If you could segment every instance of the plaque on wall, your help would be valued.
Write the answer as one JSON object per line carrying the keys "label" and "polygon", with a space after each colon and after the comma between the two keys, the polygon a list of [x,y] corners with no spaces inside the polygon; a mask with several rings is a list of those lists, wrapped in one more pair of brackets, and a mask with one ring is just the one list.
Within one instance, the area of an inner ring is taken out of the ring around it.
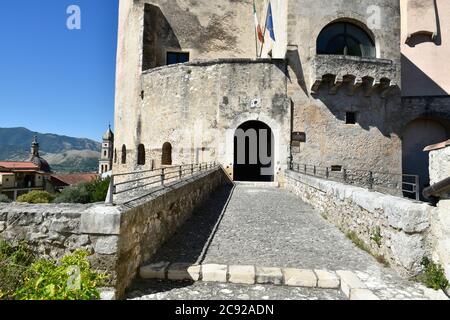
{"label": "plaque on wall", "polygon": [[295,142],[306,142],[306,134],[303,132],[293,132],[292,135],[292,141]]}

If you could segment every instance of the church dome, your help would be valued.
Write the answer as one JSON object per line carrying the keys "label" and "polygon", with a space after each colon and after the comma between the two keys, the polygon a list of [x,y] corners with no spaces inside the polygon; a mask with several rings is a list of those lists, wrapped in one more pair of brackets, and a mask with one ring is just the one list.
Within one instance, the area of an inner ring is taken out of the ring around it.
{"label": "church dome", "polygon": [[50,174],[51,170],[50,166],[47,161],[39,156],[32,156],[30,160],[33,163],[39,167],[39,170]]}

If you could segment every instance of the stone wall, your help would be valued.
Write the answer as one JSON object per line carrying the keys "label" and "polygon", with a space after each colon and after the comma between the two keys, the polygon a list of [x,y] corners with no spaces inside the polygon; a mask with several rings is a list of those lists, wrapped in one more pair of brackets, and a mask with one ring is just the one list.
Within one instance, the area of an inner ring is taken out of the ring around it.
{"label": "stone wall", "polygon": [[[150,169],[153,162],[157,168],[161,162],[162,145],[168,141],[172,146],[172,157],[174,165],[212,161],[217,160],[226,167],[232,168],[234,160],[234,135],[237,128],[246,121],[257,120],[265,123],[271,128],[275,141],[275,171],[280,172],[285,168],[289,154],[291,106],[286,94],[286,63],[282,60],[221,59],[210,61],[200,61],[151,69],[142,73],[141,84],[144,95],[138,104],[127,106],[126,113],[115,125],[121,133],[115,139],[119,153],[122,145],[126,145],[128,151],[126,164],[116,164],[113,169],[116,173]],[[137,146],[141,143],[145,145],[147,161],[145,166],[137,166]],[[121,117],[121,110],[115,115]],[[129,125],[135,121],[136,126]]]}
{"label": "stone wall", "polygon": [[430,224],[430,215],[434,213],[435,209],[427,204],[411,201],[406,199],[369,191],[365,189],[327,180],[287,171],[286,176],[286,188],[299,196],[306,202],[313,206],[328,220],[337,226],[345,233],[353,232],[370,250],[375,256],[383,256],[386,261],[402,275],[408,276],[417,274],[421,269],[421,259],[431,252],[428,236]]}
{"label": "stone wall", "polygon": [[[442,264],[446,273],[447,279],[450,279],[450,194],[445,195],[440,195],[440,200],[437,205],[437,209],[431,217],[431,239],[433,251],[432,256],[434,260]],[[444,148],[431,151],[429,155],[430,163],[429,167],[431,184],[437,183],[449,177],[450,177],[450,146]]]}
{"label": "stone wall", "polygon": [[120,228],[120,237],[118,249],[118,255],[119,261],[117,270],[120,281],[115,287],[120,296],[135,277],[141,264],[150,259],[164,242],[168,240],[176,231],[191,215],[194,209],[216,189],[229,181],[223,171],[219,169],[207,174],[201,174],[194,178],[188,179],[163,190],[146,199],[145,203],[131,208],[122,209],[122,216]]}
{"label": "stone wall", "polygon": [[0,204],[0,237],[12,242],[25,241],[43,258],[58,258],[79,248],[85,248],[91,253],[90,260],[93,267],[110,275],[109,285],[115,287],[117,297],[121,297],[137,273],[138,267],[152,256],[156,251],[190,216],[195,208],[217,188],[228,181],[226,174],[220,168],[198,174],[183,180],[169,184],[163,189],[141,200],[140,204],[123,206],[109,206],[102,204],[85,205],[71,204],[52,205]]}
{"label": "stone wall", "polygon": [[25,240],[40,257],[47,258],[58,258],[79,248],[84,248],[92,254],[90,258],[94,267],[102,271],[107,271],[111,276],[109,284],[113,284],[116,280],[115,266],[116,262],[115,258],[117,237],[119,231],[120,213],[113,207],[107,207],[103,205],[57,204],[42,204],[36,205],[13,203],[11,204],[0,204],[0,237],[14,244]]}
{"label": "stone wall", "polygon": [[430,152],[429,159],[430,183],[432,185],[437,183],[449,177],[450,177],[450,146],[444,148],[436,150]]}

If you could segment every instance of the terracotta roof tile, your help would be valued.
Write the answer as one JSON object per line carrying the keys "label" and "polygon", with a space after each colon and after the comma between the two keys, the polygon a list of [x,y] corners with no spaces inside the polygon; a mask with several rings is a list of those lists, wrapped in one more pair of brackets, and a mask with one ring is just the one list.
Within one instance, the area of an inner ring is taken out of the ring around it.
{"label": "terracotta roof tile", "polygon": [[4,162],[0,162],[0,168],[3,168],[13,170],[17,170],[24,169],[28,170],[31,169],[35,169],[37,172],[39,169],[39,167],[35,164],[31,162],[18,162],[2,161]]}
{"label": "terracotta roof tile", "polygon": [[67,185],[74,185],[85,182],[90,182],[98,177],[98,173],[81,173],[77,174],[71,174],[51,175],[52,179],[56,179],[62,182]]}

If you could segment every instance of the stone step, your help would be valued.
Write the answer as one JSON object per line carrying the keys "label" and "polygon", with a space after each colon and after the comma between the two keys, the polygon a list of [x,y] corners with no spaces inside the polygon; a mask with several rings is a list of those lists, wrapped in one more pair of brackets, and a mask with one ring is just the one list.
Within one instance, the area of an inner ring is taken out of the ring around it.
{"label": "stone step", "polygon": [[378,300],[379,298],[370,290],[366,287],[354,272],[348,271],[311,270],[291,268],[273,268],[253,266],[213,264],[193,265],[186,263],[178,263],[161,262],[153,264],[147,265],[140,268],[140,277],[143,279],[152,280],[154,279],[174,281],[197,281],[241,284],[245,285],[262,284],[295,287],[329,289],[340,289],[350,300]]}

